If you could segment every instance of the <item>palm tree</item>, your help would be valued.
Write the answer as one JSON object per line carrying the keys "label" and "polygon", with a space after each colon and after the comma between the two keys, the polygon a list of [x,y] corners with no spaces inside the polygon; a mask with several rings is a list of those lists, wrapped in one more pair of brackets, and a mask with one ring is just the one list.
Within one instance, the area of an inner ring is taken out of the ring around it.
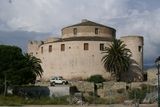
{"label": "palm tree", "polygon": [[29,70],[37,77],[37,76],[41,77],[42,76],[43,70],[40,64],[41,62],[42,61],[34,56],[27,54],[25,54],[26,62],[26,64]]}
{"label": "palm tree", "polygon": [[113,43],[106,48],[102,53],[105,54],[102,58],[102,61],[106,70],[111,73],[112,76],[115,76],[117,81],[120,81],[121,79],[121,74],[122,72],[126,72],[129,71],[130,63],[131,51],[128,49],[127,49],[125,44],[120,40],[115,39],[114,41],[113,39]]}

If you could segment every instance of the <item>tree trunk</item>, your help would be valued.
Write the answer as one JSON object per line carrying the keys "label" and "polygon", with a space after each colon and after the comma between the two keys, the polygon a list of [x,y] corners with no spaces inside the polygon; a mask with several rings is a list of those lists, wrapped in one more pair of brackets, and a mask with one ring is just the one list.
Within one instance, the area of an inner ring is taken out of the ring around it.
{"label": "tree trunk", "polygon": [[5,73],[4,77],[5,75],[4,82],[4,96],[6,96],[7,90],[7,78]]}
{"label": "tree trunk", "polygon": [[121,81],[121,75],[119,74],[116,75],[116,80],[117,82]]}

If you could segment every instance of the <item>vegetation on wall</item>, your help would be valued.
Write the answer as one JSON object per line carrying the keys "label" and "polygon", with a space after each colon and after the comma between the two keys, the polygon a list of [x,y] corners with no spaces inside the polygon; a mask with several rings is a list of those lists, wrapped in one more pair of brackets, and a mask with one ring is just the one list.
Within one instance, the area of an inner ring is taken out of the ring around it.
{"label": "vegetation on wall", "polygon": [[104,54],[103,58],[102,59],[103,64],[104,62],[104,66],[107,71],[111,73],[112,76],[115,76],[117,81],[121,81],[121,73],[123,72],[127,72],[129,71],[130,63],[131,52],[130,49],[126,48],[126,45],[120,40],[115,39],[114,41],[113,39],[113,43],[106,48],[102,54]]}

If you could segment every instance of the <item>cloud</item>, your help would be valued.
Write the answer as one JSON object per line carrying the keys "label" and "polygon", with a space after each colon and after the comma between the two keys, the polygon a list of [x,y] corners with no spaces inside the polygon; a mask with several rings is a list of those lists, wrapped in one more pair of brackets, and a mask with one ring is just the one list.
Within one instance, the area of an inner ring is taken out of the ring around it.
{"label": "cloud", "polygon": [[123,22],[123,25],[122,23],[118,24],[119,20],[117,23],[118,27],[117,25],[118,32],[117,32],[119,36],[117,37],[128,35],[140,35],[144,37],[144,55],[145,63],[154,63],[155,58],[159,56],[160,54],[160,48],[159,50],[160,43],[159,32],[158,32],[160,28],[160,18],[159,20],[160,14],[160,8],[153,11],[144,11],[144,13],[140,13],[137,15],[130,17],[126,18],[125,21],[122,18],[120,22]]}
{"label": "cloud", "polygon": [[[35,39],[34,37],[26,34],[26,32],[32,32],[36,32],[35,36],[39,38],[44,38],[37,35],[42,33],[40,32],[47,33],[60,34],[60,29],[66,26],[80,22],[80,20],[85,18],[109,26],[113,27],[117,29],[117,37],[135,34],[144,36],[145,43],[144,48],[144,58],[146,63],[152,63],[156,56],[158,56],[160,52],[159,46],[160,46],[159,40],[160,18],[160,6],[159,8],[160,1],[156,0],[152,1],[152,0],[121,0],[14,0],[10,3],[6,0],[0,0],[0,29],[6,32],[17,32],[13,34],[8,35],[8,34],[0,35],[0,40],[7,38],[11,42],[12,40],[14,44],[19,43],[25,47],[23,43],[19,40],[25,39]],[[18,39],[14,42],[14,37]],[[23,34],[19,35],[20,30]],[[9,36],[13,36],[10,39]],[[1,30],[0,34],[3,32]],[[15,36],[17,34],[20,36]],[[7,35],[6,37],[4,35]]]}
{"label": "cloud", "polygon": [[38,31],[49,32],[54,32],[51,30],[56,30],[63,26],[63,25],[67,25],[70,23],[75,23],[80,20],[84,18],[90,18],[88,19],[98,20],[102,18],[104,18],[108,19],[114,17],[118,17],[125,9],[123,8],[125,8],[124,4],[125,4],[127,0],[121,0],[119,3],[115,0],[101,0],[103,1],[99,2],[96,0],[80,0],[82,1],[76,0],[72,0],[68,1],[62,0],[12,0],[12,3],[9,3],[8,0],[1,0],[0,3],[0,20],[6,22],[7,25],[13,30],[18,30],[35,31],[40,32]]}
{"label": "cloud", "polygon": [[49,35],[51,34],[47,33],[34,32],[22,31],[9,31],[11,32],[5,31],[0,31],[0,44],[11,45],[13,45],[18,46],[22,48],[25,53],[27,49],[27,45],[30,40],[42,40],[44,39]]}

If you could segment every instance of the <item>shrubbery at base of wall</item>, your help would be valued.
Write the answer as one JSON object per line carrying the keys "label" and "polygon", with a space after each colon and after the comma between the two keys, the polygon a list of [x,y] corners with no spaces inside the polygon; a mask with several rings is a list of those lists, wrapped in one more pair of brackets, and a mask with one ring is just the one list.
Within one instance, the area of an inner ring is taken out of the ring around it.
{"label": "shrubbery at base of wall", "polygon": [[26,105],[52,105],[50,104],[59,105],[67,105],[69,104],[67,100],[68,96],[60,97],[48,98],[50,97],[42,97],[38,99],[36,98],[37,99],[33,98],[25,98],[17,96],[7,96],[3,97],[5,96],[0,96],[0,106],[11,106]]}

